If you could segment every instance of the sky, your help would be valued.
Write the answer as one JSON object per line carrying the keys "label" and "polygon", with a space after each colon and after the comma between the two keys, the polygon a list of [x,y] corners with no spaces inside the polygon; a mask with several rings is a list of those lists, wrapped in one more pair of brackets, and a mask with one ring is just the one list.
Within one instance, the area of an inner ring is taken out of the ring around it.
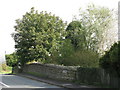
{"label": "sky", "polygon": [[14,47],[15,43],[11,35],[14,31],[14,26],[16,25],[15,20],[23,17],[21,16],[23,15],[27,12],[29,12],[31,7],[35,7],[35,10],[38,10],[39,12],[44,11],[50,12],[55,15],[58,16],[65,21],[70,22],[72,21],[74,15],[78,15],[79,9],[80,8],[86,8],[87,5],[91,3],[95,4],[95,5],[107,7],[111,9],[118,9],[118,1],[120,0],[0,0],[0,58],[1,60],[4,59],[4,55],[6,51],[6,54],[9,54],[15,51]]}

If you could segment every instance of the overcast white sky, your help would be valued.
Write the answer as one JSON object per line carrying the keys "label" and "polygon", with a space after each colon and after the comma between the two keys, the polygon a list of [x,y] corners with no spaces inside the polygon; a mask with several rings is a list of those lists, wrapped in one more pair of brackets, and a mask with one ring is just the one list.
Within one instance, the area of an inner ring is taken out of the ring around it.
{"label": "overcast white sky", "polygon": [[68,22],[72,21],[73,16],[78,14],[79,9],[80,7],[84,8],[90,3],[92,3],[96,5],[103,6],[107,7],[111,9],[117,9],[118,7],[118,1],[120,0],[1,0],[0,3],[0,55],[6,51],[6,53],[12,53],[14,50],[14,41],[11,36],[10,34],[13,32],[14,32],[15,20],[19,18],[22,18],[22,14],[23,15],[28,11],[29,11],[31,7],[36,7],[34,8],[40,12],[40,11],[44,11],[51,12],[57,16],[58,16],[63,19],[63,20]]}

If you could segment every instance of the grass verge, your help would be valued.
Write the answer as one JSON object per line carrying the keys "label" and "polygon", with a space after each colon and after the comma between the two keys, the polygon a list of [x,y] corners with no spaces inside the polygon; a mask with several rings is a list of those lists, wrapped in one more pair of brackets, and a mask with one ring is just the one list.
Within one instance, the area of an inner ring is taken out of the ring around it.
{"label": "grass verge", "polygon": [[12,67],[7,66],[4,68],[0,67],[0,74],[7,74],[12,73]]}

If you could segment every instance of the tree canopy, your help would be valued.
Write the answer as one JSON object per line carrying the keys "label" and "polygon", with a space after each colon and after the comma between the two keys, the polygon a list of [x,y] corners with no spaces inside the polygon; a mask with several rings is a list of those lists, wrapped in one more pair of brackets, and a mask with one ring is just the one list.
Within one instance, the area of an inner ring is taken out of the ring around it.
{"label": "tree canopy", "polygon": [[15,32],[13,35],[16,45],[15,44],[16,51],[16,55],[17,53],[18,57],[22,62],[23,63],[34,60],[39,61],[37,60],[42,61],[47,60],[47,57],[52,55],[52,51],[57,50],[58,50],[61,43],[66,34],[65,29],[66,24],[60,18],[56,16],[51,14],[52,13],[43,12],[43,11],[39,13],[37,12],[39,11],[35,11],[34,8],[31,8],[31,11],[26,13],[25,16],[24,14],[22,19],[20,19],[16,20],[17,25],[15,27],[16,34]]}
{"label": "tree canopy", "polygon": [[[94,66],[98,67],[98,60],[99,56],[98,53],[101,53],[101,49],[103,52],[104,44],[109,44],[105,42],[107,41],[105,34],[105,33],[109,31],[112,26],[113,17],[112,12],[110,9],[102,7],[98,7],[94,5],[89,5],[85,11],[80,10],[79,15],[79,17],[76,17],[73,21],[69,23],[67,27],[66,28],[66,23],[60,18],[59,17],[45,11],[39,12],[33,8],[31,8],[30,12],[26,12],[26,13],[21,19],[17,19],[16,22],[15,31],[16,31],[13,35],[15,42],[16,53],[17,57],[20,61],[22,64],[26,63],[30,61],[49,62],[66,65],[78,65],[90,67]],[[86,58],[83,56],[86,55]],[[88,59],[90,60],[85,60]],[[90,63],[93,62],[95,63]]]}
{"label": "tree canopy", "polygon": [[94,51],[100,52],[101,54],[100,48],[102,47],[103,50],[104,44],[106,42],[106,38],[104,37],[106,37],[105,33],[108,32],[109,32],[110,28],[112,27],[112,23],[114,19],[113,20],[113,15],[111,10],[107,8],[102,7],[98,7],[94,5],[88,5],[87,9],[83,11],[82,10],[81,8],[79,12],[79,17],[77,17],[68,25],[67,29],[68,33],[69,33],[67,37],[70,39],[71,39],[72,43],[75,47],[76,49],[80,48],[78,49],[90,49]]}

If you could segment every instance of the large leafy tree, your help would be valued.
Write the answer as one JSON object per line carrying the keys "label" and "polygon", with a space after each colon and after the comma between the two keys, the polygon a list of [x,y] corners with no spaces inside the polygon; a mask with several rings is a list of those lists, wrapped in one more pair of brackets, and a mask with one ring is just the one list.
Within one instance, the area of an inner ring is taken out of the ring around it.
{"label": "large leafy tree", "polygon": [[[88,5],[87,9],[83,11],[80,9],[79,17],[74,19],[69,25],[68,24],[67,30],[69,33],[67,37],[72,40],[72,42],[76,49],[80,48],[81,49],[90,49],[94,51],[101,52],[100,49],[100,47],[103,47],[104,44],[102,44],[101,43],[106,41],[106,33],[109,32],[109,31],[112,26],[113,16],[112,11],[107,8],[102,7],[98,7],[94,5]],[[99,45],[103,45],[101,46]]]}
{"label": "large leafy tree", "polygon": [[39,11],[35,11],[34,8],[31,8],[31,11],[26,13],[25,16],[24,14],[22,19],[20,19],[16,20],[17,26],[16,24],[15,29],[16,33],[13,34],[14,39],[16,43],[15,47],[17,52],[16,53],[23,64],[29,61],[30,61],[34,60],[39,61],[43,60],[44,61],[48,59],[46,58],[52,55],[53,55],[53,51],[58,50],[59,50],[59,46],[61,45],[62,41],[66,34],[65,33],[65,25],[66,25],[60,18],[56,16],[51,14],[52,13],[43,12],[43,11],[39,13],[37,12]]}

